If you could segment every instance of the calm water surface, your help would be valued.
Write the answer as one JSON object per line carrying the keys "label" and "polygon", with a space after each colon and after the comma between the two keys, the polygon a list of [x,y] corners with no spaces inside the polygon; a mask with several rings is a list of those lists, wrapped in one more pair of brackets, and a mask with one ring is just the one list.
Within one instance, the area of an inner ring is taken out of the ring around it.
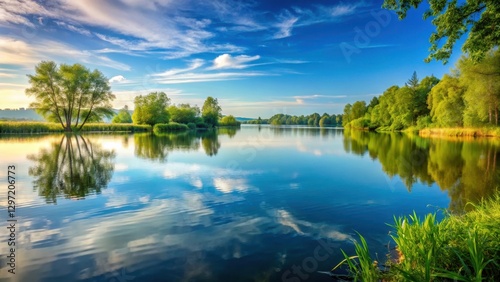
{"label": "calm water surface", "polygon": [[155,136],[146,134],[126,135],[88,135],[68,137],[60,135],[0,138],[0,175],[4,182],[0,198],[2,224],[6,226],[7,189],[6,178],[8,165],[16,165],[16,275],[7,272],[8,232],[4,226],[0,234],[0,280],[13,281],[328,281],[332,279],[321,271],[328,271],[342,259],[340,248],[351,254],[357,231],[365,235],[375,257],[383,261],[386,253],[393,216],[406,215],[414,210],[421,215],[447,207],[456,212],[463,211],[465,204],[491,194],[500,181],[497,160],[500,142],[493,140],[432,140],[398,134],[380,134],[332,129],[242,126],[241,130],[223,130],[194,134]]}

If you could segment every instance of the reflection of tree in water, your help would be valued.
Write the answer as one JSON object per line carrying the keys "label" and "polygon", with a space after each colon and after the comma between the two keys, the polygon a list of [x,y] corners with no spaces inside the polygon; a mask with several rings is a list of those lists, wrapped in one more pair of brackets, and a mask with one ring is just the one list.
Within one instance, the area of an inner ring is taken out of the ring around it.
{"label": "reflection of tree in water", "polygon": [[206,155],[211,156],[213,156],[217,155],[218,151],[221,146],[221,144],[218,139],[218,135],[216,131],[214,130],[209,130],[204,132],[201,136],[201,142]]}
{"label": "reflection of tree in water", "polygon": [[[169,152],[178,151],[197,151],[200,147],[200,138],[207,154],[209,154],[205,145],[208,139],[217,139],[217,135],[215,131],[211,130],[203,133],[188,132],[184,133],[166,134],[157,135],[157,134],[134,134],[135,154],[138,157],[155,161],[166,162]],[[211,148],[212,155],[217,153],[218,148],[217,146],[215,153]]]}
{"label": "reflection of tree in water", "polygon": [[39,194],[45,197],[47,202],[51,203],[55,203],[58,196],[63,195],[67,198],[81,198],[92,193],[99,193],[106,187],[112,176],[114,167],[113,160],[115,156],[115,152],[102,149],[99,145],[93,144],[87,139],[79,135],[64,135],[59,142],[52,143],[50,149],[44,149],[36,155],[29,155],[28,159],[36,163],[29,170],[29,175],[35,178],[33,182],[35,188],[39,190]]}
{"label": "reflection of tree in water", "polygon": [[163,134],[159,135],[147,133],[145,134],[134,134],[135,154],[138,157],[155,161],[164,162],[167,160],[168,153],[174,151],[195,151],[199,149],[199,139],[195,133],[189,132],[188,133],[172,134]]}
{"label": "reflection of tree in water", "polygon": [[368,152],[372,159],[378,159],[382,165],[384,172],[391,177],[398,175],[410,191],[413,185],[418,181],[429,185],[436,182],[441,189],[448,191],[451,200],[449,208],[455,212],[463,211],[467,202],[477,202],[482,198],[489,197],[497,191],[496,185],[500,182],[500,169],[497,159],[500,149],[500,144],[496,144],[497,141],[483,139],[466,141],[438,139],[428,139],[396,133],[384,134],[345,130],[344,149],[348,152],[362,155]]}
{"label": "reflection of tree in water", "polygon": [[219,135],[227,135],[230,137],[228,138],[233,138],[240,129],[239,127],[221,127],[223,128],[218,128],[217,131]]}

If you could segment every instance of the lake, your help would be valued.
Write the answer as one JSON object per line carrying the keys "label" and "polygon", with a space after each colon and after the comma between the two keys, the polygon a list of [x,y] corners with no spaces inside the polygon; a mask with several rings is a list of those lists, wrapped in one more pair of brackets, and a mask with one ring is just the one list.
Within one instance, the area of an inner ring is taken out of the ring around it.
{"label": "lake", "polygon": [[[147,134],[88,134],[80,136],[51,135],[41,136],[1,136],[0,143],[2,189],[0,196],[2,215],[0,280],[17,281],[333,281],[326,273],[343,258],[340,249],[353,255],[353,240],[358,238],[356,232],[365,235],[374,257],[383,262],[388,249],[393,245],[390,234],[393,217],[407,215],[415,211],[420,215],[448,208],[458,214],[468,208],[466,203],[493,194],[500,180],[498,160],[500,140],[484,139],[428,139],[396,133],[383,134],[337,129],[255,126],[243,126],[239,129],[222,129],[218,131],[158,136]],[[16,274],[7,273],[8,261],[7,199],[7,166],[15,166],[15,209]]]}

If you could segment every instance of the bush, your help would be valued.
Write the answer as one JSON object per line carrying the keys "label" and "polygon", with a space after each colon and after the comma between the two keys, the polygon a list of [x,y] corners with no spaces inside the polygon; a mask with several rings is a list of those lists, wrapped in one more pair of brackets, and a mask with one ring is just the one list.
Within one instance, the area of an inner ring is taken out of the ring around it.
{"label": "bush", "polygon": [[212,126],[206,123],[202,122],[197,122],[196,124],[196,128],[199,129],[207,129],[212,127]]}
{"label": "bush", "polygon": [[195,130],[197,126],[196,125],[195,123],[188,123],[187,125],[190,130]]}
{"label": "bush", "polygon": [[240,122],[236,120],[234,116],[230,115],[222,118],[219,122],[219,126],[238,126],[238,128],[241,124]]}
{"label": "bush", "polygon": [[189,130],[187,125],[174,122],[171,122],[167,124],[156,124],[153,128],[153,132],[157,134],[171,132],[176,132]]}

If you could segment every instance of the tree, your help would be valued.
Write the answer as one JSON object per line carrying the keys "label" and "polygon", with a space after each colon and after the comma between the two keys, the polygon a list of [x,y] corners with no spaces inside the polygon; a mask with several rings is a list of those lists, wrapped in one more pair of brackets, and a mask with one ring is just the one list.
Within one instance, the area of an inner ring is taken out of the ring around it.
{"label": "tree", "polygon": [[458,63],[458,67],[460,74],[460,79],[463,86],[467,88],[464,97],[466,105],[464,113],[464,123],[467,125],[478,125],[486,123],[498,125],[498,113],[500,106],[500,51],[498,51],[488,53],[484,60],[479,63],[475,63],[470,57],[462,57]]}
{"label": "tree", "polygon": [[348,104],[346,104],[344,108],[344,112],[342,118],[342,125],[345,126],[353,119],[351,119],[352,111],[352,106],[349,102]]}
{"label": "tree", "polygon": [[112,122],[113,123],[132,123],[132,118],[129,112],[128,107],[126,104],[123,109],[122,109],[113,117]]}
{"label": "tree", "polygon": [[352,105],[351,120],[354,120],[360,118],[364,116],[367,110],[366,103],[365,101],[357,101]]}
{"label": "tree", "polygon": [[331,125],[332,124],[330,119],[329,117],[324,115],[320,120],[319,122],[319,126],[322,127],[327,127]]}
{"label": "tree", "polygon": [[50,121],[54,121],[60,123],[66,132],[70,132],[75,128],[80,130],[87,121],[92,120],[100,120],[103,116],[110,117],[114,115],[111,106],[111,101],[116,97],[111,93],[108,80],[102,73],[97,70],[92,71],[79,64],[70,65],[62,64],[58,67],[53,61],[43,61],[35,66],[35,75],[27,75],[32,86],[26,90],[26,95],[35,97],[35,101],[29,105]]}
{"label": "tree", "polygon": [[[467,1],[445,0],[428,0],[430,7],[424,14],[424,19],[432,18],[432,22],[436,27],[436,31],[431,34],[430,39],[431,46],[429,50],[431,54],[425,59],[428,63],[431,59],[441,60],[446,64],[452,53],[453,47],[458,39],[468,32],[468,36],[462,47],[462,51],[469,54],[473,61],[477,62],[484,58],[487,53],[492,49],[499,46],[500,40],[500,2],[497,0],[481,0]],[[382,7],[396,11],[400,19],[404,19],[409,9],[418,7],[422,2],[422,0],[385,0]],[[439,45],[442,40],[446,40],[445,44]]]}
{"label": "tree", "polygon": [[460,84],[460,80],[456,77],[444,75],[443,79],[435,86],[432,89],[428,97],[427,103],[430,110],[430,115],[432,119],[432,122],[439,126],[445,127],[462,126],[463,124],[463,113],[465,105],[464,104],[463,97],[465,90]]}
{"label": "tree", "polygon": [[190,104],[180,104],[177,106],[173,105],[167,108],[170,116],[170,121],[186,124],[189,123],[194,123],[196,122],[196,118],[200,115],[200,109],[196,106],[190,106]]}
{"label": "tree", "polygon": [[419,79],[418,79],[416,71],[414,71],[412,77],[404,84],[408,87],[415,91],[416,91],[416,89],[419,85]]}
{"label": "tree", "polygon": [[227,116],[225,116],[220,120],[219,124],[223,126],[239,126],[242,124],[238,121],[237,121],[235,117],[231,115]]}
{"label": "tree", "polygon": [[169,114],[167,110],[170,100],[164,92],[152,92],[145,96],[140,95],[136,97],[134,101],[135,105],[135,109],[132,117],[134,124],[148,124],[152,126],[158,123],[168,123],[169,119]]}
{"label": "tree", "polygon": [[202,117],[205,123],[206,123],[212,126],[216,126],[218,123],[218,121],[221,116],[221,108],[218,103],[218,99],[211,97],[207,97],[207,98],[204,103],[202,109]]}

